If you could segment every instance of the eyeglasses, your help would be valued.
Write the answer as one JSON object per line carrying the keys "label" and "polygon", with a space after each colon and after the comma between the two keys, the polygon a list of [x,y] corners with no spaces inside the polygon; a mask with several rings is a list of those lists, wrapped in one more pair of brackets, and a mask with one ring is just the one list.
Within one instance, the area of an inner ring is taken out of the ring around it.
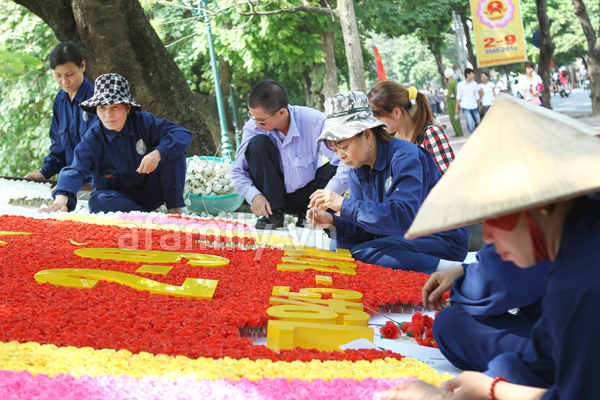
{"label": "eyeglasses", "polygon": [[266,119],[264,121],[260,121],[256,120],[256,119],[248,110],[248,117],[255,121],[258,124],[262,126],[264,126],[269,119],[273,117],[276,113],[270,116]]}

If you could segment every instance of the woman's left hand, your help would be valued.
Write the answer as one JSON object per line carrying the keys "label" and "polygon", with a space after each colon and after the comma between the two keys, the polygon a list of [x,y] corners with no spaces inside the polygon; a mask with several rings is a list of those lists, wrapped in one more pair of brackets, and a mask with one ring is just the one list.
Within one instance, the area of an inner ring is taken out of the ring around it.
{"label": "woman's left hand", "polygon": [[160,153],[157,149],[148,154],[142,159],[141,163],[136,172],[143,174],[148,174],[154,171],[157,167],[161,159]]}
{"label": "woman's left hand", "polygon": [[442,388],[449,391],[452,391],[456,394],[451,398],[456,400],[463,399],[476,400],[480,399],[484,400],[489,399],[489,392],[493,379],[479,372],[468,371],[462,373],[457,377],[442,383]]}
{"label": "woman's left hand", "polygon": [[419,380],[420,381],[413,381],[404,383],[379,394],[382,400],[440,400],[450,398],[453,393],[438,388]]}
{"label": "woman's left hand", "polygon": [[324,210],[331,209],[337,212],[341,210],[342,203],[344,198],[336,193],[330,189],[319,189],[313,193],[310,197],[310,201],[309,208],[315,208],[319,210]]}

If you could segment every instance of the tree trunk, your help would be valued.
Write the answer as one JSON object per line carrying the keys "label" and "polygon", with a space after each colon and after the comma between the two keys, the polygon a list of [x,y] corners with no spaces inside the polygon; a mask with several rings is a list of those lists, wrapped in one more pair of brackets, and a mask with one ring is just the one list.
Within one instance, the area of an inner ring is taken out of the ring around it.
{"label": "tree trunk", "polygon": [[353,5],[353,0],[339,0],[336,10],[339,18],[345,43],[346,55],[349,69],[350,81],[350,89],[366,92],[366,86],[364,64],[362,53],[362,49]]}
{"label": "tree trunk", "polygon": [[588,45],[588,76],[590,80],[590,97],[592,101],[592,115],[600,115],[600,40],[590,21],[586,8],[582,0],[572,0],[575,9],[575,13],[578,17],[582,26]]}
{"label": "tree trunk", "polygon": [[466,45],[469,57],[469,61],[472,65],[475,72],[475,76],[480,80],[480,71],[478,67],[477,60],[474,54],[473,49],[473,45],[471,40],[470,29],[467,22],[466,9],[463,7],[461,7],[459,13],[461,20],[462,25],[466,40]]}
{"label": "tree trunk", "polygon": [[[323,80],[322,94],[325,99],[339,92],[339,85],[337,75],[337,71],[334,48],[335,36],[333,28],[331,31],[325,32],[321,35],[322,41],[320,46],[321,50],[325,52],[325,56],[323,59],[325,70],[325,74]],[[322,103],[319,109],[323,107]]]}
{"label": "tree trunk", "polygon": [[446,80],[444,72],[444,68],[441,51],[436,53],[433,49],[432,38],[428,38],[428,47],[429,49],[432,53],[435,58],[439,74],[440,74],[443,88],[446,88],[447,86]]}
{"label": "tree trunk", "polygon": [[92,83],[99,74],[112,72],[121,74],[129,81],[132,93],[137,102],[141,104],[144,110],[152,113],[158,118],[166,118],[187,128],[194,134],[193,142],[188,148],[188,155],[214,155],[216,147],[200,107],[180,70],[171,57],[146,17],[138,0],[13,0],[36,14],[49,25],[59,41],[69,41],[80,44],[85,49],[86,57],[87,75]]}
{"label": "tree trunk", "polygon": [[542,95],[545,107],[552,109],[551,102],[551,83],[550,66],[552,55],[556,45],[551,41],[550,31],[551,21],[548,17],[546,0],[536,0],[537,12],[540,29],[540,54],[538,72],[544,84],[544,88]]}

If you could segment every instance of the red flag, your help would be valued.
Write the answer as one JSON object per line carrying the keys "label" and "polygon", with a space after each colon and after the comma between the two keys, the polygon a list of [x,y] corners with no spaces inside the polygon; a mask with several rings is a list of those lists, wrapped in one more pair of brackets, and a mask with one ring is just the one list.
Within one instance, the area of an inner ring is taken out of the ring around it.
{"label": "red flag", "polygon": [[374,51],[376,60],[377,74],[377,78],[378,82],[380,82],[384,80],[387,80],[385,72],[380,55],[376,46],[373,46]]}

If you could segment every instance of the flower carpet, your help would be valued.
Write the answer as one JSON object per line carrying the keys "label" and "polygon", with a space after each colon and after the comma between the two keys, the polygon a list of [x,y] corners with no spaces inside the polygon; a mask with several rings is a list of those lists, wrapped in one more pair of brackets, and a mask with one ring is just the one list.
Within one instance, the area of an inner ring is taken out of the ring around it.
{"label": "flower carpet", "polygon": [[[201,231],[185,228],[198,222],[165,220],[153,225],[112,223],[101,218],[69,216],[63,220],[30,218],[4,215],[0,219],[0,399],[59,399],[73,398],[108,399],[229,398],[233,399],[328,398],[365,399],[404,380],[418,378],[436,384],[447,379],[425,364],[392,352],[371,349],[335,351],[296,348],[277,351],[254,344],[252,338],[265,335],[269,319],[270,299],[279,287],[296,294],[307,288],[332,288],[362,293],[361,304],[376,309],[398,304],[419,304],[422,286],[428,275],[398,271],[352,261],[354,274],[339,273],[330,267],[283,270],[279,267],[287,256],[282,249],[259,247],[233,240],[248,227],[236,226],[231,235],[209,238]],[[204,295],[195,297],[186,292],[186,282],[203,282]],[[330,277],[332,285],[317,283],[320,275]],[[121,221],[132,222],[132,218],[121,216]],[[210,221],[217,226],[225,221]]]}

